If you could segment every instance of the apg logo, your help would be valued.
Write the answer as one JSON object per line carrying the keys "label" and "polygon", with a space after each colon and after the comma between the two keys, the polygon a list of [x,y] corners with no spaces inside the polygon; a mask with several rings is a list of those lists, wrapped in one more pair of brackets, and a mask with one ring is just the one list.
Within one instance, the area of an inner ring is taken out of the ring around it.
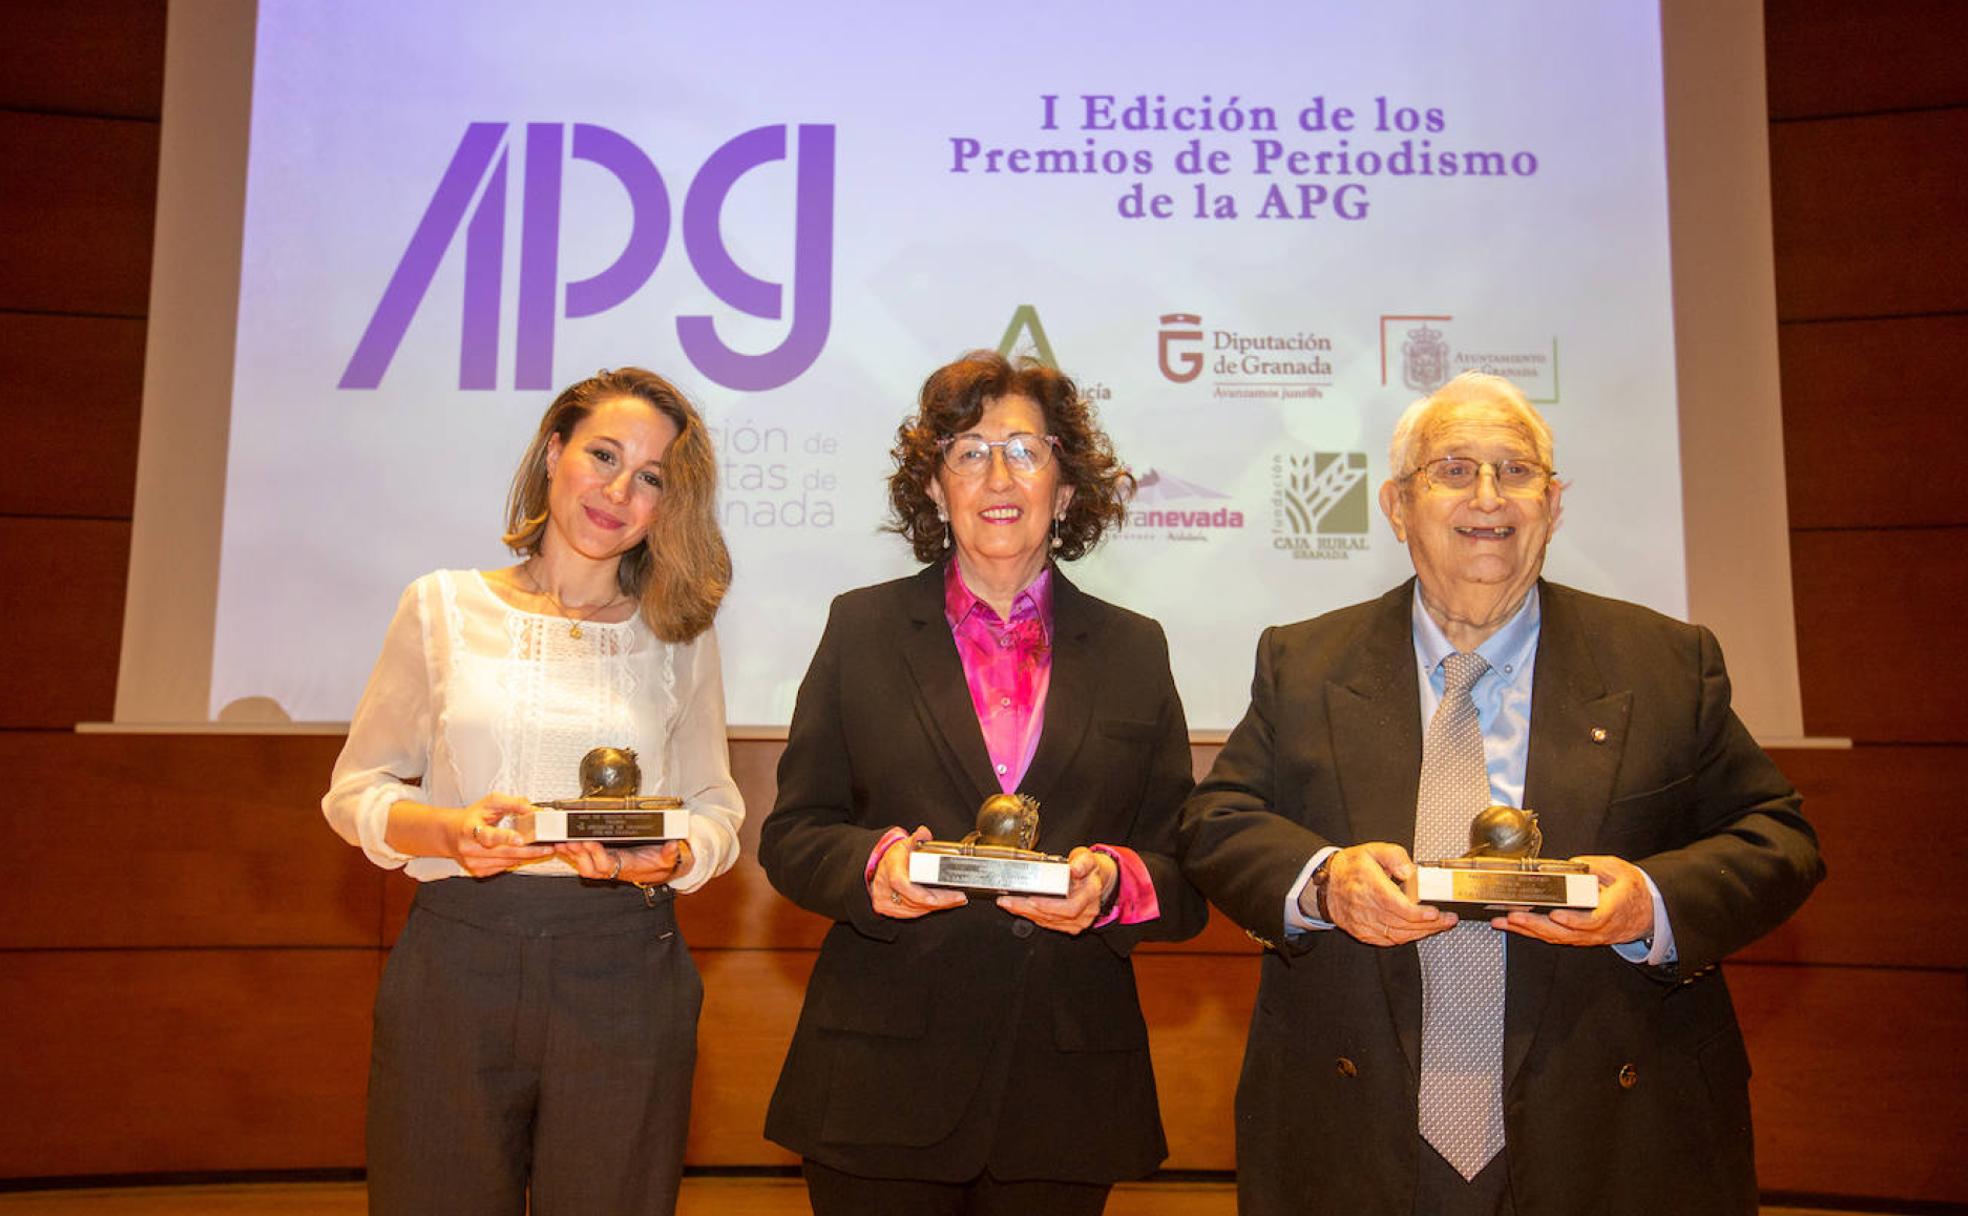
{"label": "apg logo", "polygon": [[1362,452],[1315,452],[1308,455],[1279,455],[1273,457],[1273,548],[1290,551],[1294,558],[1321,559],[1345,559],[1351,551],[1366,549],[1369,524],[1366,454]]}
{"label": "apg logo", "polygon": [[[514,388],[550,389],[560,283],[558,266],[563,167],[569,157],[604,168],[628,193],[633,218],[614,263],[590,277],[565,284],[564,316],[573,319],[603,314],[633,296],[657,269],[669,240],[673,220],[670,195],[660,171],[636,144],[613,130],[593,124],[527,123],[525,137],[516,311]],[[493,389],[497,383],[508,167],[507,122],[469,123],[338,382],[342,389],[374,389],[380,384],[461,226],[465,230],[459,388]],[[833,125],[798,125],[791,324],[779,347],[756,355],[734,351],[719,338],[712,316],[677,316],[678,343],[698,371],[727,389],[761,391],[785,385],[809,368],[824,347],[830,326],[835,158]],[[788,127],[762,126],[735,136],[711,153],[685,191],[681,225],[685,252],[700,281],[721,301],[747,316],[776,321],[784,312],[785,285],[756,277],[733,261],[719,229],[725,202],[737,181],[759,166],[787,158]]]}
{"label": "apg logo", "polygon": [[1160,319],[1163,327],[1158,336],[1158,362],[1161,373],[1169,380],[1176,383],[1188,383],[1198,378],[1204,368],[1205,358],[1200,350],[1184,350],[1179,353],[1179,369],[1171,363],[1172,344],[1179,342],[1202,342],[1203,336],[1200,314],[1163,314]]}

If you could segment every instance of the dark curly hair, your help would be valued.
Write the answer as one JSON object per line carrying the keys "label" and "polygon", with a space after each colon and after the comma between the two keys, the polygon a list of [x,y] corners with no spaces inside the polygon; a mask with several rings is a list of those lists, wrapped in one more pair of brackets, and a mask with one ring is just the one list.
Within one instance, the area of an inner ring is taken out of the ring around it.
{"label": "dark curly hair", "polygon": [[947,531],[927,488],[941,466],[942,442],[975,427],[989,402],[1008,397],[1025,397],[1040,406],[1049,434],[1056,438],[1061,481],[1074,491],[1057,531],[1061,544],[1051,555],[1062,562],[1078,559],[1094,549],[1108,528],[1122,525],[1136,484],[1133,475],[1117,460],[1111,443],[1070,376],[1026,356],[1013,361],[993,351],[976,350],[931,373],[920,390],[917,413],[902,421],[891,454],[896,466],[889,480],[891,520],[886,529],[905,536],[919,561],[933,562],[944,553]]}

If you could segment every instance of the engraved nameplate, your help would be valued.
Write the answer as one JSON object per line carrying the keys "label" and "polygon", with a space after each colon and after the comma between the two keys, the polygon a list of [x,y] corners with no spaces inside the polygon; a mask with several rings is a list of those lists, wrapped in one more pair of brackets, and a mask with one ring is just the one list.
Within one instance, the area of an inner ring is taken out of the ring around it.
{"label": "engraved nameplate", "polygon": [[1059,896],[1067,895],[1070,885],[1070,865],[1062,860],[1039,860],[971,855],[947,852],[914,851],[910,854],[909,879],[917,884],[1002,893]]}
{"label": "engraved nameplate", "polygon": [[1560,907],[1587,910],[1598,907],[1599,883],[1592,873],[1523,868],[1468,868],[1452,865],[1422,865],[1415,868],[1416,900],[1433,905],[1468,905],[1507,910],[1511,908],[1539,909]]}
{"label": "engraved nameplate", "polygon": [[607,844],[642,843],[682,838],[688,834],[689,812],[681,809],[645,810],[543,810],[517,817],[514,826],[528,842],[547,843],[574,841],[594,841]]}

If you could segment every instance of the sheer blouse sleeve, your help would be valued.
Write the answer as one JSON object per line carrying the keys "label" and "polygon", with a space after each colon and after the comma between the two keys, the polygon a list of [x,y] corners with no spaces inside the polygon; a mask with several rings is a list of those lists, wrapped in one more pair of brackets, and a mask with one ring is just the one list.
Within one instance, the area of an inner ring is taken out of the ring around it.
{"label": "sheer blouse sleeve", "polygon": [[356,845],[379,867],[402,868],[412,857],[390,847],[385,838],[390,807],[398,801],[422,796],[415,782],[426,774],[431,744],[431,692],[427,661],[426,606],[421,579],[404,591],[388,630],[383,649],[350,725],[346,743],[334,767],[330,788],[322,802],[322,810],[333,829],[351,844]]}
{"label": "sheer blouse sleeve", "polygon": [[730,772],[720,654],[715,630],[708,630],[682,649],[688,653],[687,669],[679,683],[680,711],[671,744],[675,767],[675,796],[682,798],[691,815],[689,842],[695,861],[690,870],[670,884],[680,893],[689,893],[733,866],[740,852],[739,830],[744,818],[743,802]]}

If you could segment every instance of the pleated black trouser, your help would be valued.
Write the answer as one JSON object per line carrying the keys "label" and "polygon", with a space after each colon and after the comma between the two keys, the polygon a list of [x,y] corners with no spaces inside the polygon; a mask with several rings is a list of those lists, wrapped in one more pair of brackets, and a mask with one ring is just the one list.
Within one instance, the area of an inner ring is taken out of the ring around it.
{"label": "pleated black trouser", "polygon": [[533,1216],[669,1214],[676,1202],[687,1130],[702,985],[676,924],[670,891],[653,891],[653,901],[632,885],[511,874],[483,880],[452,878],[423,884],[385,970],[376,1003],[367,1131],[370,1212],[376,1216],[521,1216],[530,1190]]}

